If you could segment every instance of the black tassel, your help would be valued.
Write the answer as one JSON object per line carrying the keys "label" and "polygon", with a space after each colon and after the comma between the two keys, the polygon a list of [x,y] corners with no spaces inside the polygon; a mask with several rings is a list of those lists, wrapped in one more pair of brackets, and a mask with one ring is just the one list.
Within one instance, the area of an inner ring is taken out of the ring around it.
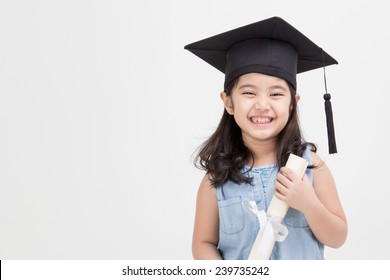
{"label": "black tassel", "polygon": [[325,88],[325,92],[324,96],[325,104],[326,120],[327,126],[328,140],[329,154],[333,154],[337,153],[337,149],[336,144],[334,126],[333,119],[332,106],[330,101],[331,97],[332,96],[328,93],[327,86],[326,77],[325,64],[324,53],[322,50],[323,64],[324,84]]}
{"label": "black tassel", "polygon": [[329,154],[333,154],[337,153],[337,149],[336,144],[334,126],[333,119],[332,106],[330,101],[331,97],[332,96],[328,93],[327,93],[323,95],[325,102],[326,121],[327,125],[328,141],[329,150]]}

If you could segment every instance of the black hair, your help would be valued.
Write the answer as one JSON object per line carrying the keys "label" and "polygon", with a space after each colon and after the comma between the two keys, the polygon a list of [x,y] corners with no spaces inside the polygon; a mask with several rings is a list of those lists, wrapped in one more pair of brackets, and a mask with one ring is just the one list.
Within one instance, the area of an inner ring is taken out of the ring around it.
{"label": "black hair", "polygon": [[[232,181],[238,184],[243,183],[251,183],[252,179],[241,172],[243,167],[250,161],[251,165],[253,169],[254,160],[254,156],[248,147],[246,147],[242,139],[242,133],[233,116],[228,113],[225,109],[216,131],[197,149],[199,151],[194,160],[195,166],[205,171],[209,174],[211,183],[213,187],[221,186],[228,181]],[[315,144],[304,141],[300,127],[297,108],[297,103],[295,98],[296,92],[294,88],[288,83],[291,95],[291,110],[289,118],[286,125],[277,137],[276,150],[276,160],[279,167],[284,166],[288,158],[291,153],[301,156],[309,145],[312,152],[316,152],[317,148]],[[225,90],[226,96],[231,96],[233,89],[237,85],[239,78],[237,78],[229,84]],[[315,167],[310,164],[309,168]]]}

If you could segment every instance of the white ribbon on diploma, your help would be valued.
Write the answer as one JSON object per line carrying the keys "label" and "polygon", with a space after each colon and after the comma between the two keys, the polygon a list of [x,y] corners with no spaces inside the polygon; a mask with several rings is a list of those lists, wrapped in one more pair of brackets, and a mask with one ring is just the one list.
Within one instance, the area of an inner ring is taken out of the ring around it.
{"label": "white ribbon on diploma", "polygon": [[[272,239],[278,242],[284,241],[288,234],[288,228],[282,224],[282,218],[275,216],[267,215],[264,210],[259,210],[255,201],[248,200],[244,200],[243,203],[244,208],[257,217],[260,224],[260,230],[259,234],[261,235],[263,240],[267,239],[272,240]],[[261,248],[258,249],[261,250]]]}

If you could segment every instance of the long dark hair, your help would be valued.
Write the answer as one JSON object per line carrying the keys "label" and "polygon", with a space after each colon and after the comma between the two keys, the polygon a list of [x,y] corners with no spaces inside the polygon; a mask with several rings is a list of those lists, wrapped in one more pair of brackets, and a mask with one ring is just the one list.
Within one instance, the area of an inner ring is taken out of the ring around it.
{"label": "long dark hair", "polygon": [[[243,183],[251,183],[252,179],[241,172],[242,168],[246,165],[248,161],[252,162],[252,169],[254,162],[254,155],[244,144],[240,127],[236,123],[233,116],[228,113],[225,108],[219,124],[215,132],[199,147],[198,152],[194,160],[195,166],[207,172],[210,176],[211,183],[214,188],[222,185],[228,181],[232,181],[238,184]],[[295,98],[296,92],[294,88],[288,83],[291,94],[291,112],[287,123],[277,137],[276,150],[276,160],[279,167],[283,166],[287,163],[288,156],[292,153],[301,157],[307,147],[310,146],[311,151],[316,152],[317,148],[313,143],[305,142],[300,129],[297,107],[297,103]],[[225,90],[226,96],[231,96],[233,89],[237,85],[239,77],[230,83],[230,84]]]}

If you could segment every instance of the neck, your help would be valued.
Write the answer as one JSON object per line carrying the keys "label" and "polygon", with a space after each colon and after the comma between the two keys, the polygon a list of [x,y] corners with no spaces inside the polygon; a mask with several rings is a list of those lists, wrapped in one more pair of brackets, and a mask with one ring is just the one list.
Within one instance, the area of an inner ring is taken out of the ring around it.
{"label": "neck", "polygon": [[[275,139],[271,139],[273,140],[259,141],[246,141],[244,140],[245,145],[250,149],[254,156],[254,167],[262,166],[267,165],[273,164],[276,162],[275,149],[276,143]],[[249,165],[253,163],[248,161]]]}

